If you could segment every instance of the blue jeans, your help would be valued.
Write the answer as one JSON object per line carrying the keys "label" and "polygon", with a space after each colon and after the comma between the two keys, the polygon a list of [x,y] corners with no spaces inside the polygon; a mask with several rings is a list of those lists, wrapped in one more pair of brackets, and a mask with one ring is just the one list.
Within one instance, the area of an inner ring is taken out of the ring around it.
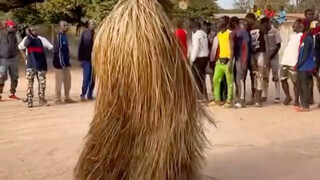
{"label": "blue jeans", "polygon": [[83,79],[82,90],[81,97],[86,97],[86,95],[88,99],[92,99],[93,97],[93,92],[95,85],[95,79],[91,62],[87,61],[83,61],[82,63],[83,73]]}

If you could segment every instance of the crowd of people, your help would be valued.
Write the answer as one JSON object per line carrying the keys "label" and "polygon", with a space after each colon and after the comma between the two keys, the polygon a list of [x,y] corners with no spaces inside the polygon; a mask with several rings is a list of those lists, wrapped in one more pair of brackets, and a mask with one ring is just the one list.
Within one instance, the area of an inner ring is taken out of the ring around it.
{"label": "crowd of people", "polygon": [[[5,83],[9,76],[11,81],[11,85],[9,98],[17,100],[21,99],[15,95],[18,84],[19,74],[19,56],[24,58],[26,65],[26,77],[27,81],[26,94],[26,98],[22,100],[27,103],[27,107],[31,108],[34,107],[34,82],[37,78],[38,84],[39,106],[49,106],[45,96],[46,92],[46,74],[48,70],[47,57],[46,51],[53,51],[53,65],[55,69],[55,104],[68,103],[73,103],[77,102],[70,97],[71,81],[71,66],[69,48],[68,37],[67,33],[69,29],[69,24],[65,21],[60,21],[59,26],[59,31],[54,41],[53,45],[45,38],[39,35],[39,27],[36,25],[31,26],[26,29],[26,35],[22,40],[17,32],[17,26],[15,22],[11,20],[7,20],[5,24],[5,30],[1,31],[0,36],[0,101],[1,101]],[[97,24],[91,19],[87,24],[87,28],[83,33],[80,40],[78,52],[78,58],[82,65],[83,71],[83,78],[82,91],[80,97],[81,101],[94,100],[93,93],[95,82],[94,74],[92,69],[91,60],[94,38],[94,32]],[[62,94],[61,96],[62,85],[64,89],[64,101],[62,101]],[[20,50],[21,56],[18,55]]]}
{"label": "crowd of people", "polygon": [[[237,17],[230,17],[224,16],[218,19],[216,26],[209,22],[205,29],[198,19],[192,19],[189,27],[192,31],[191,46],[188,42],[187,33],[181,20],[176,21],[176,29],[175,34],[181,44],[181,48],[184,58],[190,60],[192,72],[200,93],[199,98],[204,103],[231,108],[243,108],[250,104],[262,108],[263,102],[267,101],[270,77],[272,73],[272,81],[275,85],[275,103],[280,103],[280,92],[281,84],[285,97],[282,105],[288,105],[293,101],[294,105],[298,111],[309,111],[310,104],[314,104],[313,89],[315,79],[320,93],[320,86],[319,68],[320,64],[320,26],[312,27],[315,20],[315,12],[312,8],[305,11],[305,19],[297,19],[292,26],[292,34],[281,58],[279,52],[283,43],[278,26],[280,20],[274,21],[274,12],[269,5],[264,12],[264,17],[261,17],[261,12],[255,5],[252,11],[246,15],[245,19],[241,20]],[[46,51],[53,51],[53,65],[55,69],[55,103],[75,103],[70,95],[71,83],[70,58],[68,36],[69,24],[65,21],[59,21],[59,31],[52,45],[47,39],[38,34],[38,25],[27,27],[25,38],[21,39],[17,32],[15,22],[8,20],[5,25],[6,29],[0,33],[0,102],[5,84],[9,74],[11,82],[9,99],[21,99],[16,96],[16,89],[18,85],[19,73],[19,50],[26,63],[26,76],[27,82],[25,102],[29,108],[34,107],[34,80],[38,79],[39,106],[48,106],[45,95],[46,91],[46,75],[48,68]],[[81,35],[78,52],[78,58],[82,65],[83,71],[83,83],[80,97],[80,101],[93,100],[95,81],[94,73],[91,61],[96,23],[92,20],[87,22],[87,28]],[[209,102],[205,80],[209,71],[212,87],[213,101]],[[246,78],[249,73],[251,84],[251,100],[247,100]],[[294,99],[290,94],[288,79],[292,81],[294,92]],[[281,6],[279,18],[285,19],[285,13]],[[61,95],[62,85],[64,89],[64,102]]]}
{"label": "crowd of people", "polygon": [[[267,8],[266,16],[258,20],[257,15],[253,12],[247,14],[244,20],[241,20],[237,17],[230,17],[224,16],[218,19],[218,28],[217,32],[212,34],[210,30],[206,32],[201,24],[198,20],[192,20],[190,27],[192,31],[192,44],[188,46],[185,39],[187,31],[182,31],[180,22],[177,28],[176,35],[180,42],[184,53],[189,52],[186,59],[190,60],[194,77],[201,95],[200,100],[207,104],[226,107],[243,108],[249,105],[254,105],[261,108],[267,100],[270,77],[272,73],[271,81],[275,83],[275,103],[280,103],[280,91],[281,85],[286,98],[282,101],[283,105],[288,105],[293,101],[295,109],[300,112],[309,111],[310,105],[315,103],[313,93],[314,79],[320,91],[319,67],[320,63],[320,26],[311,27],[315,20],[315,11],[312,9],[305,10],[305,19],[297,19],[294,23],[292,27],[293,32],[286,47],[281,47],[283,41],[277,25],[278,23],[268,16],[270,8]],[[213,71],[213,77],[211,74],[212,85],[212,89],[214,100],[209,103],[206,85],[205,81],[208,67]],[[251,100],[247,101],[246,79],[248,74],[250,75],[252,90]],[[294,100],[290,94],[288,79],[290,79],[293,85],[294,93]],[[284,55],[280,57],[279,52],[281,48],[284,48]]]}

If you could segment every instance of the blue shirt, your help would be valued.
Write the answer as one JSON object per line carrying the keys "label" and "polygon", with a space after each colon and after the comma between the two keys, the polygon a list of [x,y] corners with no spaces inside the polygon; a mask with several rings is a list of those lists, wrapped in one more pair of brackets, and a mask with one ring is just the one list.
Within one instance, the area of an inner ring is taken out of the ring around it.
{"label": "blue shirt", "polygon": [[286,17],[286,13],[284,9],[283,11],[279,11],[279,18],[277,20],[281,25],[284,21],[285,23]]}
{"label": "blue shirt", "polygon": [[53,64],[55,68],[60,69],[64,67],[69,67],[71,66],[70,62],[69,51],[68,39],[67,35],[63,33],[59,33],[54,47],[54,57]]}

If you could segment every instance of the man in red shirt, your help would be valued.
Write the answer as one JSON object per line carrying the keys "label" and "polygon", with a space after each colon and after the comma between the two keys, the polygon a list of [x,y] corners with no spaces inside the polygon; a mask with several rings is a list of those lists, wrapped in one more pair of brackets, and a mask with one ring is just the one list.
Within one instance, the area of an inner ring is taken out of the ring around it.
{"label": "man in red shirt", "polygon": [[187,49],[187,33],[185,29],[183,29],[183,21],[180,19],[176,19],[175,22],[176,26],[175,35],[177,37],[180,44],[181,49],[185,58],[187,59],[188,50]]}
{"label": "man in red shirt", "polygon": [[274,9],[273,11],[271,5],[268,5],[266,9],[264,10],[264,14],[267,18],[272,19],[274,18],[275,13]]}

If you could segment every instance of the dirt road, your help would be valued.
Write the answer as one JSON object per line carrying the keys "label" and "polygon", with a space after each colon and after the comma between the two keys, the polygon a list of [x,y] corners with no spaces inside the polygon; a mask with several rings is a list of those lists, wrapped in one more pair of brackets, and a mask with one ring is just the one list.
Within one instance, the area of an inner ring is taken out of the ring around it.
{"label": "dirt road", "polygon": [[[217,108],[211,108],[219,128],[207,125],[207,134],[211,144],[206,152],[207,158],[202,171],[205,179],[230,180],[320,180],[320,110],[314,110],[309,113],[296,113],[292,107],[284,107],[280,105],[273,105],[270,101],[265,108],[258,109],[251,107],[240,110],[232,110]],[[16,101],[6,101],[0,103],[0,180],[72,180],[72,172],[81,149],[83,139],[89,127],[93,112],[93,102],[63,105],[41,108],[27,109],[24,103]],[[73,80],[72,91],[73,98],[78,99],[81,81],[81,71],[77,69],[72,71]],[[52,103],[54,88],[54,74],[49,72],[47,94]],[[17,95],[24,97],[25,86],[26,82],[22,76]]]}

